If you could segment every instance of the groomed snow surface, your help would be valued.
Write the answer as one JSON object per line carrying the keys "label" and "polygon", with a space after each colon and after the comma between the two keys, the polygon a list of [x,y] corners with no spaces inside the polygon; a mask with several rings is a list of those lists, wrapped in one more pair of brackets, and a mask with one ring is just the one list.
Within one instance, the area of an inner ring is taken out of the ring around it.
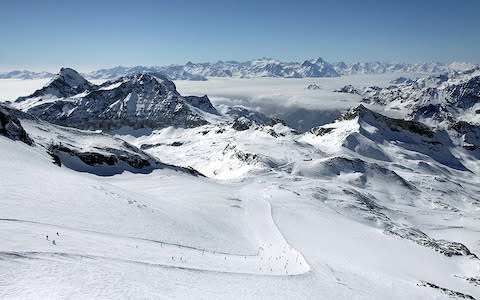
{"label": "groomed snow surface", "polygon": [[[140,136],[126,132],[117,136],[136,146],[153,145],[146,152],[164,162],[185,167],[192,166],[209,177],[201,177],[169,168],[155,170],[147,174],[134,174],[127,171],[113,176],[100,176],[56,166],[41,145],[32,146],[0,136],[0,298],[5,299],[125,299],[350,299],[451,299],[448,294],[439,289],[421,286],[429,283],[480,299],[480,287],[466,279],[480,276],[480,261],[471,256],[448,256],[405,238],[385,233],[385,218],[395,226],[418,227],[434,238],[463,242],[474,253],[480,253],[478,208],[471,197],[478,189],[477,175],[448,168],[425,156],[385,142],[379,151],[388,151],[393,158],[382,161],[375,152],[357,153],[358,147],[345,147],[345,136],[358,129],[359,125],[347,120],[337,132],[322,138],[307,134],[296,137],[280,124],[270,128],[281,135],[275,139],[267,129],[250,129],[242,132],[210,125],[189,129],[168,128]],[[82,137],[81,145],[91,147],[105,144],[100,135],[93,138]],[[361,174],[345,157],[360,156],[365,162],[356,162],[366,169]],[[386,171],[392,169],[398,176],[416,184],[416,190],[403,186],[401,180]],[[361,196],[374,199],[377,206],[352,201]],[[332,161],[345,163],[339,172],[329,169]],[[71,131],[72,136],[63,136],[65,140],[76,141],[75,131]],[[369,145],[364,136],[357,136],[362,145]],[[50,137],[38,128],[36,135]],[[374,127],[366,137],[375,137]],[[439,183],[438,178],[453,180]]]}
{"label": "groomed snow surface", "polygon": [[419,279],[478,295],[478,290],[465,284],[454,275],[473,275],[478,273],[478,263],[464,257],[450,258],[410,242],[384,235],[381,231],[344,218],[315,199],[300,196],[284,187],[290,181],[279,178],[250,179],[245,182],[224,183],[161,169],[148,175],[123,174],[112,177],[99,177],[56,167],[35,148],[0,137],[2,179],[0,185],[2,191],[0,228],[3,235],[0,257],[0,295],[2,299],[17,298],[210,298],[414,298],[420,299],[445,297],[437,291],[415,286]]}

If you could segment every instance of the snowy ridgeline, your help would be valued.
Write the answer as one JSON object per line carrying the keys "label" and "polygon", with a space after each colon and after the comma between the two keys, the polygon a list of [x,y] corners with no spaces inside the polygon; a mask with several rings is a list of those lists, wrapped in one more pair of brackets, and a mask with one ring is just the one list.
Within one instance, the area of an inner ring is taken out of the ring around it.
{"label": "snowy ridgeline", "polygon": [[[300,133],[276,119],[238,107],[215,108],[206,97],[186,97],[179,94],[174,84],[162,75],[145,73],[125,77],[99,85],[92,84],[69,68],[63,70],[45,87],[8,105],[0,105],[0,177],[0,226],[5,234],[0,249],[0,297],[5,298],[198,298],[396,298],[479,298],[479,191],[480,158],[477,110],[479,96],[476,73],[453,74],[445,81],[439,82],[433,77],[425,78],[431,85],[419,85],[420,79],[402,80],[370,97],[361,87],[347,88],[343,92],[359,92],[365,104],[353,107],[331,123]],[[436,100],[442,114],[416,116],[413,112]],[[389,117],[397,112],[398,103],[404,105],[402,119]],[[409,93],[405,99],[382,96]]]}
{"label": "snowy ridgeline", "polygon": [[[363,74],[406,73],[438,73],[448,71],[463,71],[477,67],[473,64],[456,62],[448,65],[440,63],[419,63],[415,64],[384,62],[366,62],[350,63],[338,62],[330,63],[319,57],[301,62],[285,62],[268,58],[257,59],[244,62],[230,61],[220,61],[213,63],[195,63],[189,62],[184,65],[154,66],[150,67],[145,66],[125,67],[120,66],[112,68],[95,70],[85,74],[87,78],[94,80],[110,80],[143,72],[160,73],[174,80],[184,80],[203,81],[210,77],[227,77],[246,78],[269,77],[295,78],[335,77],[344,75]],[[16,70],[8,72],[0,73],[0,79],[33,79],[52,78],[54,74],[47,72],[35,72],[24,70]]]}

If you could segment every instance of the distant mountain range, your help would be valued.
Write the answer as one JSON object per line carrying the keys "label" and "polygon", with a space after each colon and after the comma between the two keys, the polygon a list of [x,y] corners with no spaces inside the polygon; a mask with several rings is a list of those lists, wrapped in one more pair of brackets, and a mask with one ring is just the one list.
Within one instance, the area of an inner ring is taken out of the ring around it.
{"label": "distant mountain range", "polygon": [[[266,58],[252,60],[244,62],[230,61],[220,61],[213,63],[195,63],[189,62],[184,65],[154,66],[117,67],[98,70],[83,74],[87,78],[93,80],[110,80],[144,72],[162,74],[172,80],[205,80],[209,77],[225,77],[246,78],[269,77],[296,78],[329,77],[336,77],[344,75],[361,74],[404,73],[412,72],[417,73],[437,73],[449,71],[463,71],[477,67],[473,64],[456,62],[451,64],[433,63],[419,63],[415,64],[405,63],[377,62],[368,62],[348,64],[343,62],[330,63],[320,58],[299,62],[283,62],[278,60]],[[47,72],[34,72],[23,70],[25,71],[13,71],[5,73],[0,73],[0,79],[33,79],[52,78],[54,74]]]}
{"label": "distant mountain range", "polygon": [[53,77],[55,74],[48,72],[36,72],[25,70],[15,70],[13,71],[0,73],[0,79],[44,79]]}

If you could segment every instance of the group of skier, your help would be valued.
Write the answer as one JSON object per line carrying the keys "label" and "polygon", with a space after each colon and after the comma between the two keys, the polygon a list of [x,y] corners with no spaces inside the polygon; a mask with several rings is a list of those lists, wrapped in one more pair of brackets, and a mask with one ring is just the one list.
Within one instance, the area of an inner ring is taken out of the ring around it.
{"label": "group of skier", "polygon": [[[46,240],[49,241],[50,241],[49,237],[50,236],[46,235]],[[56,245],[56,242],[53,238],[52,243],[54,245]],[[57,237],[59,237],[59,233],[57,231],[56,233]]]}

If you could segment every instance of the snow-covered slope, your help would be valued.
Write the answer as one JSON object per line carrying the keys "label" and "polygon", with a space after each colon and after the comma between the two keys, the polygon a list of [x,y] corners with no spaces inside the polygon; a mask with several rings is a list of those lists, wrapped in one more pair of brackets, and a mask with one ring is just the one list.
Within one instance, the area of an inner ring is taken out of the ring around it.
{"label": "snow-covered slope", "polygon": [[[0,107],[0,229],[5,233],[0,248],[0,294],[0,298],[191,298],[346,299],[447,299],[452,296],[468,299],[479,298],[480,266],[479,253],[480,165],[476,151],[469,149],[447,129],[428,122],[391,118],[361,105],[353,108],[331,123],[300,134],[280,121],[238,106],[216,109],[206,97],[178,97],[188,106],[212,122],[194,127],[174,126],[136,130],[121,128],[112,131],[116,136],[53,125],[7,106]],[[174,84],[155,75],[142,74],[106,83],[68,99],[73,102],[96,94],[106,98],[138,84],[147,92],[150,84],[173,94]],[[479,135],[471,123],[463,123],[464,137]],[[469,83],[458,94],[472,95]],[[150,100],[157,93],[147,93]],[[437,84],[434,78],[427,84]]]}
{"label": "snow-covered slope", "polygon": [[[406,210],[410,202],[419,197],[429,206],[431,190],[422,190],[415,178],[417,172],[426,178],[426,182],[436,186],[436,182],[456,182],[455,176],[463,178],[458,185],[453,184],[448,188],[458,191],[457,195],[452,194],[452,190],[440,188],[439,193],[447,193],[452,199],[440,204],[446,207],[457,207],[467,201],[465,208],[478,206],[478,199],[465,200],[473,195],[471,188],[475,185],[475,181],[468,183],[471,172],[464,164],[471,158],[457,155],[462,147],[453,142],[445,132],[432,130],[422,123],[388,118],[360,106],[346,114],[336,122],[313,130],[309,133],[300,136],[281,124],[270,126],[254,126],[240,130],[233,125],[222,126],[206,126],[196,129],[177,130],[167,129],[154,132],[150,135],[138,138],[124,137],[153,155],[167,161],[195,167],[208,176],[225,179],[270,174],[289,176],[341,183],[343,187],[337,193],[350,195],[354,209],[347,205],[348,212],[366,219],[376,220],[372,225],[378,226],[378,222],[383,222],[386,232],[396,234],[449,255],[453,253],[467,255],[472,252],[462,245],[445,241],[437,241],[427,236],[423,231],[393,222],[389,218],[378,214],[384,207],[389,207],[388,201],[400,201]],[[376,205],[384,196],[388,199],[386,204]],[[459,186],[470,185],[466,192]],[[376,190],[382,196],[373,196]],[[411,181],[398,174],[405,174]],[[332,201],[338,206],[342,202]],[[398,202],[394,209],[399,210]]]}
{"label": "snow-covered slope", "polygon": [[[427,126],[419,122],[388,118],[380,114],[374,112],[360,105],[341,116],[337,122],[317,128],[313,128],[310,132],[317,137],[314,142],[328,144],[328,147],[334,151],[340,146],[363,156],[372,158],[376,160],[390,161],[394,161],[398,152],[393,149],[397,147],[416,152],[416,156],[423,154],[432,159],[444,165],[461,170],[466,170],[460,161],[449,150],[455,146],[449,138],[446,132],[432,130]],[[337,137],[340,139],[332,139],[332,137]]]}
{"label": "snow-covered slope", "polygon": [[134,173],[149,173],[156,169],[168,168],[198,176],[198,172],[190,168],[183,168],[165,164],[135,147],[120,139],[104,133],[81,130],[57,126],[40,120],[35,117],[4,105],[0,103],[0,134],[12,140],[17,140],[35,148],[46,156],[50,158],[53,163],[61,167],[63,166],[73,170],[101,175],[112,175],[128,171]]}
{"label": "snow-covered slope", "polygon": [[355,93],[361,95],[364,103],[409,120],[415,120],[423,122],[434,128],[446,130],[449,134],[451,139],[456,143],[471,151],[476,157],[480,157],[478,151],[480,144],[480,70],[475,69],[464,72],[454,72],[412,80],[403,78],[396,80],[397,84],[382,88],[376,86],[363,88],[345,87],[338,92]]}
{"label": "snow-covered slope", "polygon": [[[418,168],[414,171],[397,165],[328,155],[313,141],[317,135],[296,136],[279,123],[272,128],[254,127],[241,131],[226,127],[224,132],[196,133],[200,129],[163,129],[148,137],[137,138],[138,143],[154,139],[167,141],[183,137],[191,142],[178,146],[165,146],[155,155],[186,163],[203,160],[205,171],[216,161],[213,157],[217,152],[209,146],[222,147],[224,143],[236,144],[223,155],[223,164],[249,156],[230,154],[249,151],[256,154],[262,164],[269,158],[277,163],[257,168],[256,173],[248,172],[241,181],[216,181],[165,168],[146,175],[125,173],[111,177],[98,177],[54,165],[41,149],[0,136],[0,166],[9,173],[0,180],[3,195],[1,199],[0,226],[5,234],[0,249],[0,267],[5,270],[0,293],[2,297],[45,297],[146,298],[158,295],[169,297],[324,298],[448,298],[448,292],[479,297],[475,282],[480,263],[469,251],[477,251],[475,213],[478,209],[472,200],[461,199],[475,190],[471,177],[447,167],[434,166],[434,161],[426,160],[433,168]],[[440,200],[434,194],[452,192],[452,198]],[[469,247],[454,243],[450,239],[459,239]],[[278,133],[278,137],[270,135],[269,128]],[[462,236],[455,235],[455,230],[461,230]],[[28,132],[28,122],[21,120]],[[206,124],[202,129],[215,126]]]}
{"label": "snow-covered slope", "polygon": [[72,69],[63,68],[46,86],[29,96],[21,97],[15,101],[14,106],[45,120],[56,124],[84,129],[100,129],[107,130],[116,129],[126,126],[137,128],[154,128],[170,126],[193,127],[208,123],[208,115],[218,114],[207,97],[182,97],[176,90],[175,84],[161,74],[141,73],[106,82],[98,86],[91,84]]}

